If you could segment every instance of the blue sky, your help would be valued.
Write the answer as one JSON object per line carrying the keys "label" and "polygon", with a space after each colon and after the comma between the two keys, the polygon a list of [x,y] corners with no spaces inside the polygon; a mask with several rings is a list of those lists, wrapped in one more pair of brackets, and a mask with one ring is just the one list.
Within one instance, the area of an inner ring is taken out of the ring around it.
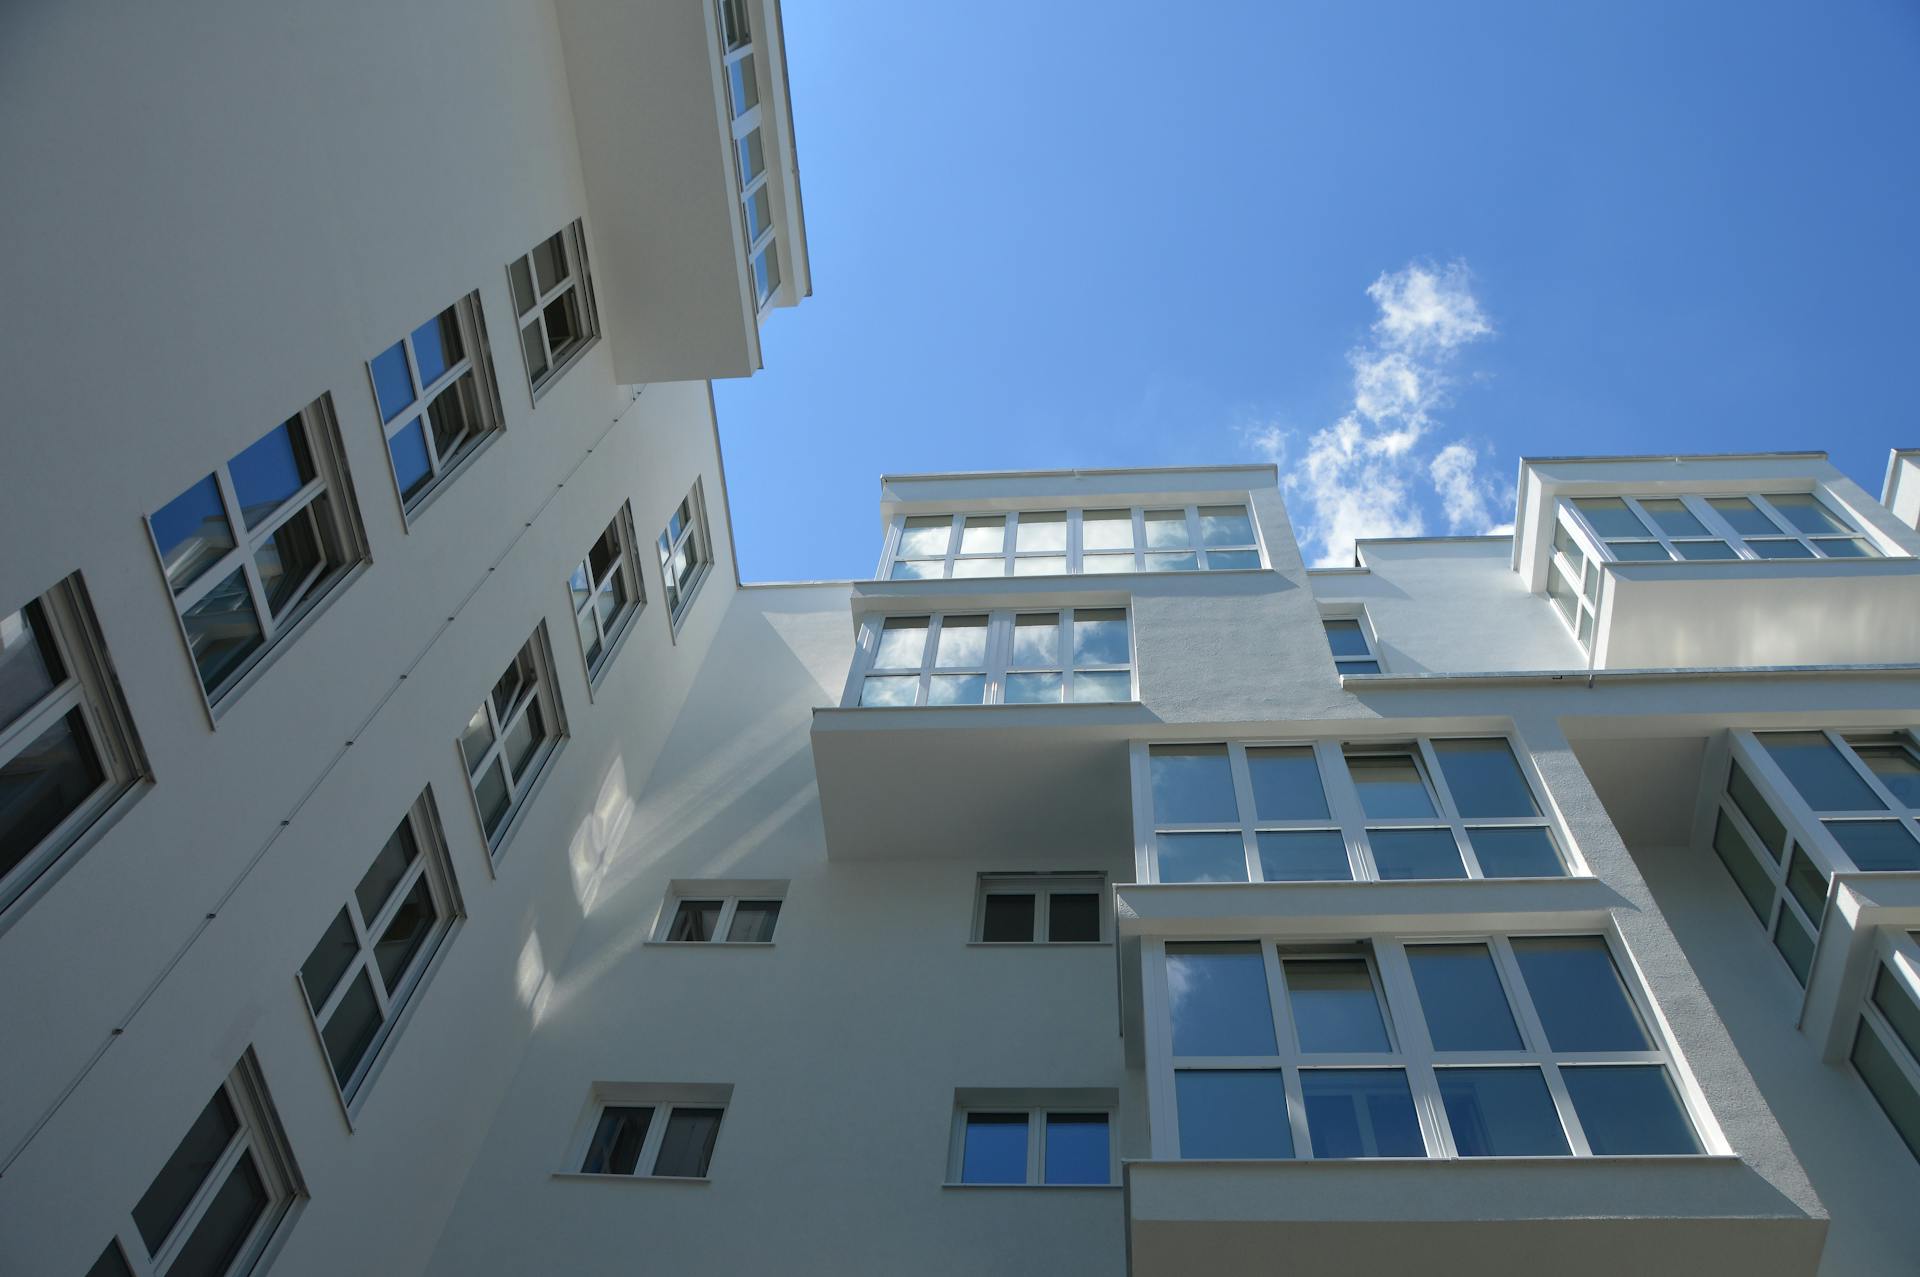
{"label": "blue sky", "polygon": [[[1310,559],[1336,552],[1353,533],[1478,531],[1507,519],[1520,455],[1819,449],[1877,495],[1889,446],[1920,444],[1912,407],[1920,341],[1920,5],[1899,0],[1724,4],[1022,3],[789,0],[785,19],[815,295],[765,324],[763,372],[716,388],[742,571],[748,581],[868,576],[879,554],[878,478],[883,472],[1212,463],[1276,457]],[[1344,508],[1332,498],[1358,476],[1387,498]]]}

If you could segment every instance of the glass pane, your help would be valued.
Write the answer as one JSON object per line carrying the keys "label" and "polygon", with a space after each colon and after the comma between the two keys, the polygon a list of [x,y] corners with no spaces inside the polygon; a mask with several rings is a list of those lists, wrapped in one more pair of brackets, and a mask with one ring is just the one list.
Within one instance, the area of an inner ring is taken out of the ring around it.
{"label": "glass pane", "polygon": [[1746,497],[1709,498],[1709,505],[1741,536],[1778,534],[1779,528]]}
{"label": "glass pane", "polygon": [[196,667],[205,688],[211,696],[264,641],[242,570],[234,572],[182,615]]}
{"label": "glass pane", "polygon": [[229,463],[229,471],[244,522],[250,527],[255,527],[315,476],[306,451],[304,431],[297,416],[280,425],[243,451]]}
{"label": "glass pane", "polygon": [[241,1156],[167,1269],[167,1277],[225,1277],[234,1261],[240,1254],[271,1200],[250,1152]]}
{"label": "glass pane", "polygon": [[336,915],[302,966],[300,976],[311,1008],[317,1014],[359,952],[359,944],[349,915],[344,907]]}
{"label": "glass pane", "polygon": [[1251,943],[1166,945],[1166,965],[1173,1048],[1175,1056],[1271,1056],[1276,1050],[1262,946]]}
{"label": "glass pane", "polygon": [[1188,1159],[1290,1158],[1294,1155],[1283,1077],[1278,1070],[1180,1070],[1175,1073],[1180,1156]]}
{"label": "glass pane", "polygon": [[1547,592],[1569,623],[1573,622],[1579,609],[1576,593],[1556,563],[1550,567]]}
{"label": "glass pane", "polygon": [[93,750],[81,712],[77,707],[55,722],[0,766],[0,875],[12,870],[99,788],[105,777]]}
{"label": "glass pane", "polygon": [[1426,1151],[1404,1069],[1308,1069],[1301,1072],[1302,1091],[1314,1158],[1422,1157]]}
{"label": "glass pane", "polygon": [[522,780],[545,736],[539,706],[536,702],[529,705],[525,713],[506,728],[502,745],[502,755],[509,763],[515,780]]}
{"label": "glass pane", "polygon": [[1258,551],[1224,550],[1213,550],[1208,553],[1209,570],[1257,569],[1260,565]]}
{"label": "glass pane", "polygon": [[986,558],[962,558],[954,560],[951,576],[956,579],[970,579],[1006,576],[1006,564],[1004,559],[999,557]]}
{"label": "glass pane", "polygon": [[1108,1118],[1105,1114],[1081,1113],[1050,1113],[1046,1116],[1043,1181],[1049,1184],[1106,1184],[1112,1181]]}
{"label": "glass pane", "polygon": [[1902,823],[1890,820],[1869,821],[1825,821],[1825,825],[1860,870],[1870,871],[1899,871],[1920,869],[1920,844]]}
{"label": "glass pane", "polygon": [[550,364],[541,323],[530,323],[521,330],[521,344],[530,382],[537,384],[549,370]]}
{"label": "glass pane", "polygon": [[933,675],[929,681],[929,705],[975,705],[984,703],[986,679],[984,675],[973,674],[969,675]]}
{"label": "glass pane", "polygon": [[1517,1068],[1444,1068],[1436,1070],[1438,1086],[1457,1154],[1462,1157],[1568,1155],[1571,1151],[1550,1093],[1538,1067]]}
{"label": "glass pane", "polygon": [[86,1277],[133,1277],[132,1272],[117,1241],[110,1241],[87,1272]]}
{"label": "glass pane", "polygon": [[615,628],[615,621],[627,600],[626,588],[623,578],[619,573],[614,573],[601,587],[596,598],[596,605],[602,625],[610,632]]}
{"label": "glass pane", "polygon": [[345,1089],[356,1070],[369,1051],[383,1023],[368,972],[363,968],[354,978],[322,1029],[322,1036],[333,1073],[339,1086]]}
{"label": "glass pane", "polygon": [[1913,1154],[1920,1159],[1920,1095],[1899,1068],[1895,1058],[1870,1021],[1862,1019],[1851,1058],[1863,1080]]}
{"label": "glass pane", "polygon": [[1006,676],[1004,703],[1015,704],[1060,703],[1063,677],[1060,673],[1016,673]]}
{"label": "glass pane", "polygon": [[162,557],[167,580],[176,595],[198,578],[235,544],[233,536],[215,478],[209,474],[149,518],[151,528]]}
{"label": "glass pane", "polygon": [[456,309],[450,306],[439,315],[415,329],[412,335],[415,360],[422,386],[430,386],[444,376],[448,370],[465,358]]}
{"label": "glass pane", "polygon": [[504,822],[510,808],[510,800],[502,764],[496,761],[493,765],[489,766],[477,781],[475,787],[476,798],[484,827],[490,837],[499,831]]}
{"label": "glass pane", "polygon": [[757,106],[759,101],[752,57],[745,55],[728,66],[729,98],[733,116],[737,118]]}
{"label": "glass pane", "polygon": [[216,1091],[134,1208],[133,1217],[142,1238],[150,1252],[160,1248],[240,1127],[224,1086]]}
{"label": "glass pane", "polygon": [[432,467],[421,422],[417,418],[408,422],[402,429],[389,439],[389,449],[397,485],[404,501],[409,501],[425,489],[432,478]]}
{"label": "glass pane", "polygon": [[680,900],[666,938],[670,941],[683,942],[705,942],[714,938],[723,904],[721,900]]}
{"label": "glass pane", "polygon": [[1015,1184],[1027,1182],[1028,1114],[1017,1113],[970,1113],[966,1115],[961,1182],[972,1184]]}
{"label": "glass pane", "polygon": [[716,1108],[674,1108],[671,1113],[653,1172],[657,1176],[704,1178],[708,1172],[722,1112]]}
{"label": "glass pane", "polygon": [[1064,512],[1020,513],[1016,533],[1016,550],[1021,552],[1040,551],[1065,551],[1067,547],[1067,520]]}
{"label": "glass pane", "polygon": [[960,552],[964,554],[1002,553],[1005,546],[1005,516],[976,516],[966,518],[963,523]]}
{"label": "glass pane", "polygon": [[1776,950],[1780,953],[1799,982],[1804,986],[1808,978],[1815,949],[1814,936],[1790,909],[1781,908],[1775,926],[1773,940]]}
{"label": "glass pane", "polygon": [[65,673],[47,628],[42,610],[36,601],[11,614],[0,616],[0,727],[9,726],[64,679]]}
{"label": "glass pane", "polygon": [[1713,840],[1713,847],[1758,918],[1765,924],[1771,910],[1773,899],[1773,884],[1767,872],[1749,848],[1745,838],[1723,811],[1718,815]]}
{"label": "glass pane", "polygon": [[1351,879],[1352,874],[1344,837],[1339,830],[1312,830],[1308,831],[1264,832],[1256,835],[1262,878],[1270,882],[1299,881],[1339,881]]}
{"label": "glass pane", "polygon": [[1810,493],[1787,493],[1783,494],[1766,494],[1765,499],[1798,531],[1815,534],[1850,532],[1854,530],[1838,518]]}
{"label": "glass pane", "polygon": [[577,293],[569,288],[547,305],[543,312],[548,345],[556,359],[563,359],[584,335],[584,326],[580,317]]}
{"label": "glass pane", "polygon": [[1198,557],[1194,552],[1150,553],[1145,556],[1145,570],[1151,572],[1198,571]]}
{"label": "glass pane", "polygon": [[1067,560],[1064,556],[1044,555],[1017,558],[1014,565],[1014,576],[1062,575],[1067,573]]}
{"label": "glass pane", "polygon": [[752,37],[746,0],[721,0],[720,8],[724,49],[732,51],[748,43]]}
{"label": "glass pane", "polygon": [[1145,544],[1148,549],[1181,549],[1189,547],[1191,543],[1184,510],[1148,510],[1144,515]]}
{"label": "glass pane", "polygon": [[860,705],[864,707],[910,707],[916,703],[919,681],[917,676],[884,676],[866,678],[862,685]]}
{"label": "glass pane", "polygon": [[1759,557],[1765,559],[1797,560],[1814,558],[1811,550],[1797,540],[1767,540],[1755,538],[1747,542],[1750,549]]}
{"label": "glass pane", "polygon": [[1579,498],[1573,502],[1587,522],[1602,538],[1629,537],[1646,537],[1648,531],[1637,516],[1620,498]]}
{"label": "glass pane", "polygon": [[1763,847],[1776,862],[1780,858],[1785,839],[1784,827],[1765,798],[1761,794],[1741,764],[1736,760],[1732,765],[1728,782],[1728,791],[1735,805],[1762,840]]}
{"label": "glass pane", "polygon": [[470,773],[478,764],[493,740],[493,734],[491,724],[484,704],[475,709],[462,733],[461,744],[463,755]]}
{"label": "glass pane", "polygon": [[1100,896],[1092,892],[1055,892],[1048,895],[1048,941],[1053,942],[1097,942],[1101,939]]}
{"label": "glass pane", "polygon": [[1247,866],[1241,834],[1224,833],[1161,834],[1157,836],[1158,881],[1163,883],[1226,882],[1247,882]]}
{"label": "glass pane", "polygon": [[1489,878],[1547,877],[1565,876],[1566,870],[1559,856],[1553,836],[1546,827],[1519,827],[1515,828],[1474,828],[1467,832],[1483,876]]}
{"label": "glass pane", "polygon": [[1585,557],[1573,535],[1564,524],[1557,521],[1554,526],[1552,543],[1555,548],[1566,556],[1576,576],[1581,573],[1585,565]]}
{"label": "glass pane", "polygon": [[603,1109],[581,1167],[582,1173],[624,1175],[633,1174],[653,1116],[652,1107],[609,1107]]}
{"label": "glass pane", "polygon": [[1154,746],[1150,752],[1150,772],[1155,822],[1161,825],[1188,823],[1237,823],[1238,815],[1227,751],[1224,745]]}
{"label": "glass pane", "polygon": [[390,423],[414,401],[415,392],[403,342],[396,342],[369,362],[369,366],[373,381],[377,403],[382,415],[383,423]]}
{"label": "glass pane", "polygon": [[893,563],[889,579],[901,580],[918,579],[932,579],[940,577],[944,569],[944,564],[941,560],[919,561],[900,560]]}
{"label": "glass pane", "polygon": [[297,598],[313,572],[323,564],[325,554],[314,526],[314,509],[324,509],[325,497],[320,497],[308,510],[298,513],[281,526],[255,554],[255,566],[271,613],[278,618]]}
{"label": "glass pane", "polygon": [[992,892],[984,896],[981,939],[987,942],[1032,942],[1035,938],[1035,896],[1031,893]]}
{"label": "glass pane", "polygon": [[1435,1051],[1482,1051],[1521,1050],[1523,1044],[1492,957],[1485,943],[1408,946],[1406,951],[1433,1047]]}
{"label": "glass pane", "polygon": [[416,881],[398,907],[375,946],[375,958],[389,996],[397,994],[404,976],[429,937],[439,916],[427,878],[423,874]]}
{"label": "glass pane", "polygon": [[1372,818],[1415,818],[1433,816],[1436,812],[1419,765],[1410,753],[1357,754],[1350,752],[1346,756],[1348,769],[1359,794],[1365,815]]}
{"label": "glass pane", "polygon": [[1124,610],[1093,610],[1081,609],[1075,611],[1073,618],[1073,649],[1074,663],[1077,668],[1104,665],[1127,665],[1130,659],[1127,617]]}
{"label": "glass pane", "polygon": [[435,449],[443,467],[448,465],[470,438],[478,433],[481,424],[473,374],[470,369],[456,381],[442,390],[428,406],[427,416],[433,433]]}
{"label": "glass pane", "polygon": [[777,243],[771,242],[753,259],[753,270],[756,288],[756,300],[764,303],[779,288],[781,277]]}
{"label": "glass pane", "polygon": [[743,199],[743,206],[749,243],[757,243],[772,225],[770,194],[768,187],[762,186]]}
{"label": "glass pane", "polygon": [[519,258],[510,265],[510,283],[517,315],[523,316],[533,309],[536,299],[527,258]]}
{"label": "glass pane", "polygon": [[1690,561],[1725,561],[1738,559],[1738,555],[1726,542],[1718,540],[1676,542],[1676,548],[1681,558]]}
{"label": "glass pane", "polygon": [[948,669],[980,668],[985,664],[988,629],[988,618],[984,616],[950,616],[943,619],[940,630],[935,662],[935,668]]}
{"label": "glass pane", "polygon": [[1437,740],[1432,744],[1458,814],[1467,818],[1539,816],[1540,812],[1507,740],[1497,738]]}
{"label": "glass pane", "polygon": [[946,516],[916,516],[905,519],[897,558],[937,558],[946,556],[951,535],[952,519]]}
{"label": "glass pane", "polygon": [[1604,939],[1597,936],[1514,938],[1510,944],[1551,1048],[1555,1052],[1630,1051],[1651,1049],[1651,1045]]}
{"label": "glass pane", "polygon": [[1329,812],[1313,749],[1309,746],[1249,748],[1246,752],[1256,816],[1261,821],[1325,820]]}
{"label": "glass pane", "polygon": [[1087,574],[1116,574],[1133,572],[1135,565],[1134,556],[1130,553],[1113,553],[1089,554],[1083,558],[1083,572]]}
{"label": "glass pane", "polygon": [[1643,499],[1640,503],[1644,511],[1651,516],[1660,529],[1672,537],[1705,537],[1711,535],[1703,523],[1679,499]]}
{"label": "glass pane", "polygon": [[1671,557],[1665,548],[1657,542],[1651,541],[1638,542],[1626,541],[1608,542],[1608,548],[1615,560],[1627,562],[1648,561],[1670,561]]}
{"label": "glass pane", "polygon": [[1367,657],[1370,653],[1364,632],[1359,621],[1352,619],[1333,618],[1322,621],[1334,657]]}
{"label": "glass pane", "polygon": [[1884,810],[1884,805],[1824,733],[1816,732],[1761,733],[1758,739],[1811,808],[1817,812],[1869,810]]}
{"label": "glass pane", "polygon": [[1074,703],[1119,703],[1132,699],[1131,675],[1124,671],[1107,671],[1093,672],[1081,671],[1074,676]]}
{"label": "glass pane", "polygon": [[1830,558],[1863,558],[1878,557],[1877,552],[1862,538],[1833,538],[1817,540],[1814,544],[1823,555]]}
{"label": "glass pane", "polygon": [[572,605],[577,613],[586,605],[593,593],[593,583],[585,563],[575,566],[569,574],[568,583]]}
{"label": "glass pane", "polygon": [[1562,1069],[1562,1078],[1594,1155],[1692,1154],[1701,1151],[1666,1069],[1658,1065],[1588,1066]]}
{"label": "glass pane", "polygon": [[924,659],[929,619],[925,617],[896,617],[886,619],[881,631],[874,661],[874,668],[919,669]]}
{"label": "glass pane", "polygon": [[765,901],[741,901],[737,906],[729,927],[727,941],[734,943],[767,943],[772,941],[781,905],[779,900]]}
{"label": "glass pane", "polygon": [[1378,662],[1370,659],[1364,660],[1342,660],[1336,662],[1337,672],[1343,675],[1352,674],[1377,674],[1382,672]]}
{"label": "glass pane", "polygon": [[568,274],[563,233],[556,233],[533,249],[532,258],[539,291],[544,294],[556,287]]}
{"label": "glass pane", "polygon": [[1202,543],[1206,547],[1227,546],[1249,546],[1254,544],[1252,525],[1245,508],[1241,506],[1213,506],[1198,509]]}
{"label": "glass pane", "polygon": [[1012,664],[1015,668],[1058,667],[1061,663],[1059,618],[1055,613],[1022,614],[1016,617],[1014,630]]}
{"label": "glass pane", "polygon": [[1376,867],[1381,880],[1465,878],[1467,874],[1453,835],[1448,829],[1372,830],[1367,831]]}
{"label": "glass pane", "polygon": [[1796,845],[1790,854],[1785,882],[1788,889],[1810,920],[1820,919],[1827,888],[1827,875],[1809,860],[1803,848]]}
{"label": "glass pane", "polygon": [[363,918],[371,923],[418,854],[413,835],[410,821],[403,819],[386,841],[370,867],[355,888],[355,897]]}
{"label": "glass pane", "polygon": [[1872,995],[1873,1004],[1878,1007],[1910,1054],[1920,1061],[1920,1007],[1884,964],[1877,973]]}
{"label": "glass pane", "polygon": [[1089,551],[1133,549],[1134,541],[1131,511],[1125,510],[1098,511],[1084,511],[1082,518],[1082,548]]}
{"label": "glass pane", "polygon": [[1361,958],[1344,959],[1290,959],[1283,963],[1291,1013],[1301,1051],[1312,1053],[1349,1052],[1383,1052],[1392,1050],[1367,961]]}
{"label": "glass pane", "polygon": [[1898,802],[1910,807],[1920,807],[1920,763],[1909,748],[1899,745],[1880,745],[1860,744],[1855,746],[1855,751]]}

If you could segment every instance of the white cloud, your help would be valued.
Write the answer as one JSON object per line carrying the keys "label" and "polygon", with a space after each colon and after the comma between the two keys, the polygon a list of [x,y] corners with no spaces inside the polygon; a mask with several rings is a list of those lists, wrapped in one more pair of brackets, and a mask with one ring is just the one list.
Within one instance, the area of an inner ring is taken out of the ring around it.
{"label": "white cloud", "polygon": [[1248,450],[1261,459],[1278,466],[1284,466],[1288,455],[1291,432],[1276,424],[1246,425],[1240,428],[1243,441]]}
{"label": "white cloud", "polygon": [[1464,263],[1456,262],[1435,269],[1412,264],[1398,273],[1383,274],[1366,290],[1382,311],[1373,331],[1390,348],[1422,353],[1436,350],[1445,352],[1494,332],[1471,292],[1471,277]]}
{"label": "white cloud", "polygon": [[1490,526],[1488,511],[1489,488],[1477,474],[1477,452],[1467,444],[1455,442],[1443,447],[1429,463],[1429,475],[1439,495],[1450,532],[1476,531]]}

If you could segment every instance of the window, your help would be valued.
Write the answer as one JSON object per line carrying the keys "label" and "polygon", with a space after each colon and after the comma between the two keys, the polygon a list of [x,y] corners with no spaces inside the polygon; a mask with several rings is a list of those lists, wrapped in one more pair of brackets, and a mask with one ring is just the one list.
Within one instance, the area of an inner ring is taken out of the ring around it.
{"label": "window", "polygon": [[752,278],[756,310],[765,310],[782,283],[761,109],[761,87],[747,5],[741,0],[718,0],[721,51],[748,267]]}
{"label": "window", "polygon": [[678,943],[771,944],[788,885],[784,880],[752,881],[694,879],[672,882],[653,938],[659,942]]}
{"label": "window", "polygon": [[973,940],[984,943],[1097,943],[1103,941],[1106,885],[1103,874],[1006,873],[980,875]]}
{"label": "window", "polygon": [[1573,498],[1570,507],[1608,559],[1616,561],[1848,558],[1878,557],[1873,544],[1819,496],[1809,491],[1725,496],[1601,497]]}
{"label": "window", "polygon": [[110,666],[82,581],[77,573],[20,608],[0,616],[0,911],[21,899],[35,884],[49,882],[51,870],[147,771],[147,763]]}
{"label": "window", "polygon": [[1117,1096],[1106,1090],[1068,1090],[1046,1091],[970,1089],[957,1091],[946,1183],[952,1186],[1110,1186],[1118,1183],[1117,1150],[1110,1135]]}
{"label": "window", "polygon": [[1383,670],[1375,648],[1371,626],[1363,612],[1356,615],[1325,617],[1322,624],[1339,674],[1378,674]]}
{"label": "window", "polygon": [[569,596],[590,685],[597,685],[631,619],[644,608],[645,598],[630,507],[624,504],[580,563],[574,566],[569,578]]}
{"label": "window", "polygon": [[869,617],[863,624],[856,655],[857,704],[866,707],[950,705],[1125,702],[1133,699],[1129,618],[1125,608],[1078,608],[1039,612],[953,613],[917,616]]}
{"label": "window", "polygon": [[411,517],[441,482],[498,430],[503,422],[478,292],[473,292],[431,318],[369,361],[368,370],[383,425],[391,467],[404,511]]}
{"label": "window", "polygon": [[897,517],[883,574],[891,579],[955,578],[1205,570],[1256,569],[1262,565],[1252,521],[1245,504],[1176,507],[1050,510],[984,514],[910,515]]}
{"label": "window", "polygon": [[329,400],[324,396],[282,423],[147,518],[148,525],[203,691],[214,705],[367,554]]}
{"label": "window", "polygon": [[1881,941],[1881,962],[1876,969],[1864,1005],[1850,1057],[1854,1067],[1914,1156],[1920,1159],[1920,935],[1895,933]]}
{"label": "window", "polygon": [[1352,944],[1295,946],[1270,942],[1167,943],[1157,973],[1168,1008],[1160,1059],[1172,1072],[1178,1148],[1182,1158],[1350,1158],[1692,1154],[1704,1149],[1643,996],[1631,988],[1606,936],[1550,935],[1409,942],[1383,936]]}
{"label": "window", "polygon": [[1154,831],[1149,880],[1166,883],[1544,877],[1568,874],[1553,824],[1511,741],[1503,737],[1428,738],[1404,743],[1199,744],[1150,746],[1144,757]]}
{"label": "window", "polygon": [[305,1194],[250,1050],[195,1119],[91,1270],[95,1273],[161,1277],[237,1277],[254,1269],[295,1199]]}
{"label": "window", "polygon": [[1797,980],[1805,984],[1812,964],[1831,874],[1837,872],[1920,871],[1920,751],[1909,733],[1845,735],[1829,731],[1733,733],[1731,762],[1710,835],[1712,846]]}
{"label": "window", "polygon": [[731,1085],[676,1086],[647,1084],[602,1084],[596,1088],[583,1143],[572,1164],[583,1175],[618,1177],[704,1179],[709,1175],[720,1126],[732,1092]]}
{"label": "window", "polygon": [[701,485],[698,481],[679,505],[658,537],[657,548],[672,625],[676,630],[710,568],[713,558]]}
{"label": "window", "polygon": [[298,977],[336,1085],[350,1105],[363,1088],[393,1030],[462,909],[430,792],[424,791],[381,848],[300,969]]}
{"label": "window", "polygon": [[578,220],[552,235],[507,267],[528,383],[535,398],[592,344],[598,332],[597,310],[587,265],[583,222]]}
{"label": "window", "polygon": [[497,854],[514,819],[566,732],[553,682],[544,624],[526,642],[490,692],[473,713],[459,740],[480,822],[491,847]]}

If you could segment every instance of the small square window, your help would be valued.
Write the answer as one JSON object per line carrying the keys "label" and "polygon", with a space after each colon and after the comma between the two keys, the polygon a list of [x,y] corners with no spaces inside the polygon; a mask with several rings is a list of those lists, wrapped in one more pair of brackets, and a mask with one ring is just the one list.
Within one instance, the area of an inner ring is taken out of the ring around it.
{"label": "small square window", "polygon": [[508,264],[509,278],[529,386],[536,401],[553,381],[592,345],[599,332],[594,292],[587,266],[583,222],[578,220],[539,243],[530,253]]}
{"label": "small square window", "polygon": [[772,944],[787,888],[786,880],[717,880],[688,879],[672,881],[654,939],[660,942],[683,944]]}
{"label": "small square window", "polygon": [[981,875],[978,885],[974,939],[983,943],[1098,943],[1105,939],[1104,925],[1106,884],[1103,876],[1092,874],[1009,873]]}

